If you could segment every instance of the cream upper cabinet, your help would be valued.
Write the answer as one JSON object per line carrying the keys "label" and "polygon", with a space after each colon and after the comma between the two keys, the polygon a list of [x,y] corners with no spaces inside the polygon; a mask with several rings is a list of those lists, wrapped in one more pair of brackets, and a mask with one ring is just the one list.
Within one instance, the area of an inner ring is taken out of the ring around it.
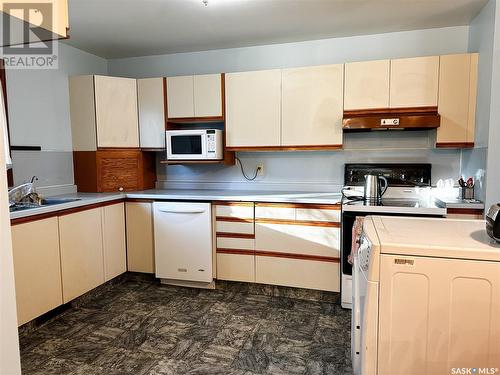
{"label": "cream upper cabinet", "polygon": [[437,106],[438,98],[439,74],[439,56],[432,56],[428,57],[422,57],[399,59],[391,60],[390,83],[390,108],[417,107]]}
{"label": "cream upper cabinet", "polygon": [[192,118],[195,116],[194,109],[194,76],[179,76],[175,77],[167,77],[167,108],[168,118]]}
{"label": "cream upper cabinet", "polygon": [[169,77],[167,79],[167,93],[168,115],[168,119],[185,118],[222,117],[222,74],[208,74],[204,75]]}
{"label": "cream upper cabinet", "polygon": [[61,272],[60,260],[58,219],[56,217],[12,226],[12,234],[14,269],[18,322],[21,325],[55,308],[63,303],[62,295]]}
{"label": "cream upper cabinet", "polygon": [[455,55],[445,55],[440,58],[440,66],[439,79],[440,83],[439,92],[438,111],[441,116],[441,124],[437,131],[437,147],[472,147],[475,139],[475,126],[477,83],[478,54],[457,54]]}
{"label": "cream upper cabinet", "polygon": [[102,212],[101,208],[96,208],[59,217],[59,227],[61,258],[61,264],[63,287],[63,302],[65,303],[89,291],[104,282],[103,238],[102,227]]}
{"label": "cream upper cabinet", "polygon": [[281,146],[287,146],[342,145],[343,91],[344,65],[330,65],[282,70],[282,113]]}
{"label": "cream upper cabinet", "polygon": [[253,147],[280,146],[281,109],[281,70],[266,70],[260,71],[233,73],[228,73],[225,77],[226,111],[226,146],[235,148]]}
{"label": "cream upper cabinet", "polygon": [[128,270],[134,272],[155,273],[154,252],[153,223],[152,208],[152,203],[146,202],[126,202],[126,226],[127,248],[127,256]]}
{"label": "cream upper cabinet", "polygon": [[164,86],[164,78],[146,78],[137,80],[138,109],[139,117],[140,143],[140,148],[165,148],[165,109]]}
{"label": "cream upper cabinet", "polygon": [[103,236],[104,264],[104,274],[105,282],[127,271],[127,263],[125,225],[125,210],[124,203],[115,204],[106,206],[102,209]]}
{"label": "cream upper cabinet", "polygon": [[211,74],[207,75],[194,75],[194,115],[196,118],[211,117],[222,117],[223,113],[222,106],[222,93],[221,74]]}
{"label": "cream upper cabinet", "polygon": [[94,76],[95,92],[95,105],[97,128],[97,143],[98,147],[139,147],[138,111],[137,110],[137,88],[135,79],[103,76]]}
{"label": "cream upper cabinet", "polygon": [[360,110],[365,109],[388,108],[389,104],[390,70],[390,60],[376,60],[378,61],[355,62],[345,64],[345,77],[344,110]]}
{"label": "cream upper cabinet", "polygon": [[69,86],[70,108],[73,148],[74,151],[94,151],[98,148],[135,148],[139,147],[139,136],[137,102],[137,88],[135,79],[87,75],[85,76],[73,76],[69,78]]}

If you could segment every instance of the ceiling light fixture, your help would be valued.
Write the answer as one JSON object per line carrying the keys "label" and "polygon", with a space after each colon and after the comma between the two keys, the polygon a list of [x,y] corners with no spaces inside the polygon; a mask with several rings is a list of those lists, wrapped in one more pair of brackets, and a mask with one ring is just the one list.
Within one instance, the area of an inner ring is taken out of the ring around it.
{"label": "ceiling light fixture", "polygon": [[208,6],[208,0],[202,0],[202,4],[206,7]]}

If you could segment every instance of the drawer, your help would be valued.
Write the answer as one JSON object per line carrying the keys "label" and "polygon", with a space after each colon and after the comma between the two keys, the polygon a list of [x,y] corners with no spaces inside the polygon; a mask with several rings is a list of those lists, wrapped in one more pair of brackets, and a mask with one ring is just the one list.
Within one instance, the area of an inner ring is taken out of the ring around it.
{"label": "drawer", "polygon": [[230,233],[241,234],[254,234],[254,222],[238,222],[226,221],[222,221],[216,220],[216,232]]}
{"label": "drawer", "polygon": [[278,224],[256,223],[255,228],[255,242],[256,250],[297,254],[302,254],[332,257],[339,257],[340,249],[340,228],[334,227],[312,226],[300,225]]}
{"label": "drawer", "polygon": [[255,255],[239,254],[233,254],[217,253],[217,279],[222,280],[248,282],[255,282]]}
{"label": "drawer", "polygon": [[272,219],[291,220],[295,220],[296,212],[296,208],[285,205],[280,206],[279,204],[274,205],[272,204],[256,204],[255,211],[255,219]]}
{"label": "drawer", "polygon": [[336,222],[341,222],[341,212],[339,207],[332,206],[332,208],[335,207],[335,209],[319,209],[297,208],[296,211],[296,220],[301,221],[313,221]]}
{"label": "drawer", "polygon": [[217,249],[230,249],[251,250],[255,250],[255,239],[243,238],[220,237],[217,237]]}
{"label": "drawer", "polygon": [[215,207],[216,217],[228,217],[245,219],[249,219],[253,220],[254,216],[254,203],[243,202],[239,203],[217,204]]}
{"label": "drawer", "polygon": [[340,263],[295,259],[291,259],[268,256],[255,256],[255,279],[257,283],[294,287],[336,292],[340,291]]}

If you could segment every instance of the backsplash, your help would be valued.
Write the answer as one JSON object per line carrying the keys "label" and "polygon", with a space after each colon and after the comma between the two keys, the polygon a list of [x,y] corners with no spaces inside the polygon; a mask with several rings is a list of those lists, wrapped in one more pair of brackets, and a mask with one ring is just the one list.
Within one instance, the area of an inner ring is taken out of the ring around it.
{"label": "backsplash", "polygon": [[251,190],[255,189],[270,190],[327,191],[339,191],[343,185],[343,168],[345,163],[359,162],[382,163],[432,163],[432,182],[434,186],[438,180],[449,178],[457,179],[461,172],[461,150],[453,149],[434,149],[435,131],[408,131],[402,132],[344,133],[344,150],[325,152],[241,152],[237,154],[244,166],[247,174],[252,174],[257,164],[264,164],[264,175],[251,182],[244,179],[238,165],[227,167],[220,165],[176,165],[166,166],[158,163],[158,188],[223,188]]}

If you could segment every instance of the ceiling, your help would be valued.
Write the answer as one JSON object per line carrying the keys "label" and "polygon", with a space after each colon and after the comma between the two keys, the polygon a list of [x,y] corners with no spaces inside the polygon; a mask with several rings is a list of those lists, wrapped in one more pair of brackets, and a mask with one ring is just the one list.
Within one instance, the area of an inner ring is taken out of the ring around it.
{"label": "ceiling", "polygon": [[106,58],[114,58],[197,51],[299,41],[326,38],[452,26],[467,25],[488,1],[486,0],[208,0],[208,6],[204,6],[201,0],[69,0],[70,24],[70,38],[67,43],[76,47]]}

